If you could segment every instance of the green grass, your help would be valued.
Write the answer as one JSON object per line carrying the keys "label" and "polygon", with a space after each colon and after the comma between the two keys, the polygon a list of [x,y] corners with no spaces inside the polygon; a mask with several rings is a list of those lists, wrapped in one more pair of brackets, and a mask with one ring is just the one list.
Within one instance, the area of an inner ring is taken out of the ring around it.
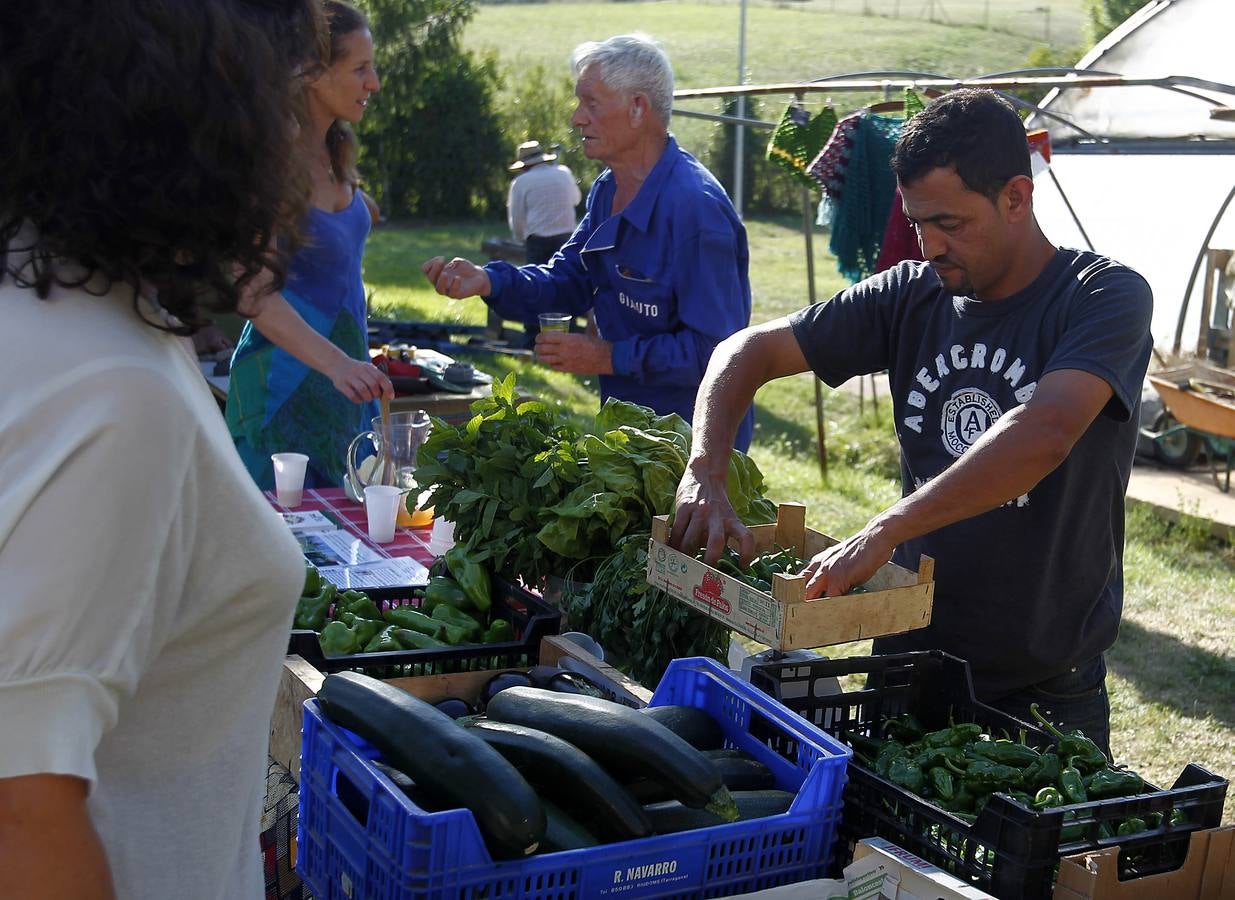
{"label": "green grass", "polygon": [[[747,11],[746,70],[750,83],[801,81],[842,73],[896,69],[965,77],[1022,68],[1031,49],[1045,42],[1044,16],[1032,8],[1051,6],[1051,48],[1060,49],[1080,43],[1083,0],[1055,0],[1035,4],[977,0],[936,0],[937,22],[923,16],[929,5],[921,0],[810,0],[752,3]],[[703,88],[737,83],[739,12],[736,2],[670,2],[589,3],[572,2],[483,4],[463,35],[469,49],[496,51],[512,80],[537,63],[566,74],[570,51],[581,42],[637,30],[652,34],[662,42],[674,63],[677,88]],[[673,122],[674,131],[684,148],[702,158],[716,126],[682,116]],[[832,99],[839,110],[855,108],[872,98],[837,93]],[[777,118],[787,97],[762,100],[765,120]],[[719,111],[717,101],[682,101],[680,108],[701,112]],[[988,5],[992,28],[981,28]],[[859,15],[865,7],[877,15]],[[822,103],[825,96],[813,95],[814,102]]]}
{"label": "green grass", "polygon": [[[1200,521],[1185,516],[1179,525],[1170,525],[1144,507],[1130,507],[1125,557],[1126,593],[1122,634],[1109,656],[1114,748],[1119,759],[1159,786],[1170,787],[1187,762],[1196,762],[1223,776],[1235,775],[1235,628],[1235,550],[1214,541]],[[817,459],[814,380],[803,375],[771,383],[759,392],[756,431],[751,453],[765,475],[772,499],[806,503],[809,526],[839,537],[851,533],[899,496],[897,457],[888,399],[883,395],[876,409],[867,395],[862,414],[855,394],[823,388],[829,468],[827,483],[821,480]],[[375,315],[477,324],[485,322],[485,308],[479,300],[449,301],[433,293],[418,270],[422,260],[439,253],[476,258],[482,237],[503,235],[503,222],[382,228],[373,232],[366,255],[366,281],[373,294]],[[748,222],[756,323],[784,314],[806,303],[804,252],[799,219]],[[494,375],[515,371],[523,390],[561,406],[563,413],[582,421],[597,409],[595,381],[551,372],[526,359],[485,356],[479,363]],[[817,279],[823,299],[843,285],[823,242],[816,236]],[[863,655],[870,651],[869,641],[829,648],[828,656]],[[1235,796],[1226,802],[1224,820],[1235,820]]]}

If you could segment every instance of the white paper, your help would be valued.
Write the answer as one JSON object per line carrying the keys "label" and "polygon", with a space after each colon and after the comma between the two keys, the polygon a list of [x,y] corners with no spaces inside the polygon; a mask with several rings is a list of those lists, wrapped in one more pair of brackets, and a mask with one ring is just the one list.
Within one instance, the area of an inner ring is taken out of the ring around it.
{"label": "white paper", "polygon": [[413,587],[427,585],[429,580],[428,569],[409,557],[392,557],[355,565],[342,565],[319,568],[319,574],[341,590],[353,589],[358,590],[392,587]]}
{"label": "white paper", "polygon": [[330,531],[321,531],[297,534],[297,538],[301,545],[304,557],[320,569],[336,566],[353,566],[387,559],[351,532],[336,528]]}

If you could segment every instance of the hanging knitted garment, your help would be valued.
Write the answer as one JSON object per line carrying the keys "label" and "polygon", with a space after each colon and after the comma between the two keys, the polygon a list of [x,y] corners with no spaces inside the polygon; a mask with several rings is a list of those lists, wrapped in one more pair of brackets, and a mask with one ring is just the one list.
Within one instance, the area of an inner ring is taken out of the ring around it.
{"label": "hanging knitted garment", "polygon": [[896,186],[889,162],[904,120],[871,113],[864,110],[842,120],[810,170],[825,189],[830,230],[829,248],[836,258],[839,271],[854,284],[874,273]]}
{"label": "hanging knitted garment", "polygon": [[[881,272],[905,260],[923,260],[917,233],[904,214],[902,198],[899,187],[895,191],[889,213],[875,268],[875,272]],[[926,106],[919,95],[910,88],[906,88],[904,94],[905,122]]]}
{"label": "hanging knitted garment", "polygon": [[807,173],[807,166],[825,144],[837,124],[836,112],[828,105],[812,118],[807,110],[794,101],[788,105],[768,144],[765,158],[779,165],[807,187],[818,188],[817,182]]}

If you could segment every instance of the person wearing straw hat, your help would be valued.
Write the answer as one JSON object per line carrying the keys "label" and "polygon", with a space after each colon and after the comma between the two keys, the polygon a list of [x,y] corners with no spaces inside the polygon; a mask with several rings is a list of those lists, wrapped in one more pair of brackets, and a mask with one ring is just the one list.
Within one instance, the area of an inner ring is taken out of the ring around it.
{"label": "person wearing straw hat", "polygon": [[[516,160],[508,167],[516,176],[511,183],[508,196],[508,220],[514,239],[525,244],[526,263],[538,265],[546,264],[571,235],[576,227],[575,209],[583,197],[572,172],[564,165],[554,164],[557,154],[545,151],[539,141],[531,140],[519,144]],[[527,346],[532,346],[539,331],[538,316],[524,317]]]}
{"label": "person wearing straw hat", "polygon": [[[664,49],[646,35],[633,34],[582,44],[571,54],[578,103],[570,123],[580,131],[585,155],[608,166],[591,187],[584,219],[548,265],[515,267],[499,260],[480,267],[464,259],[431,258],[421,268],[438,293],[454,298],[478,296],[505,318],[521,318],[538,313],[594,314],[598,333],[541,333],[536,340],[537,359],[559,371],[598,376],[602,404],[608,397],[644,405],[661,415],[676,413],[688,421],[694,418],[696,394],[713,351],[720,342],[749,324],[751,306],[746,231],[722,186],[694,157],[682,150],[668,130],[673,96],[673,71]],[[753,405],[746,404],[733,446],[745,451],[753,433]]]}

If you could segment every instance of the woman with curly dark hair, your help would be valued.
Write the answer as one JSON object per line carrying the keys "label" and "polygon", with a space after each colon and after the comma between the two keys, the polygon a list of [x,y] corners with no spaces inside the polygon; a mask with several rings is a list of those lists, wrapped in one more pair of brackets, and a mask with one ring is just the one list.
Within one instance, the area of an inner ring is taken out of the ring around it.
{"label": "woman with curly dark hair", "polygon": [[381,87],[373,63],[373,42],[366,20],[356,9],[336,0],[327,0],[322,5],[329,32],[329,52],[323,63],[306,71],[304,120],[297,148],[311,175],[311,204],[304,224],[305,246],[291,259],[287,281],[280,293],[269,297],[241,333],[232,363],[226,413],[229,427],[243,461],[260,488],[274,488],[271,453],[294,450],[309,455],[305,486],[339,486],[343,480],[347,443],[378,414],[375,398],[394,395],[388,378],[369,362],[365,293],[360,266],[371,220],[355,167],[356,140],[349,126],[360,121],[370,97]]}
{"label": "woman with curly dark hair", "polygon": [[59,0],[0,6],[0,83],[4,156],[0,171],[0,317],[8,338],[0,369],[0,695],[0,895],[26,898],[257,898],[264,895],[258,840],[269,717],[303,567],[297,544],[248,477],[182,335],[192,332],[210,312],[231,310],[260,283],[281,284],[304,210],[305,180],[292,165],[299,72],[316,55],[321,13],[312,0]]}

